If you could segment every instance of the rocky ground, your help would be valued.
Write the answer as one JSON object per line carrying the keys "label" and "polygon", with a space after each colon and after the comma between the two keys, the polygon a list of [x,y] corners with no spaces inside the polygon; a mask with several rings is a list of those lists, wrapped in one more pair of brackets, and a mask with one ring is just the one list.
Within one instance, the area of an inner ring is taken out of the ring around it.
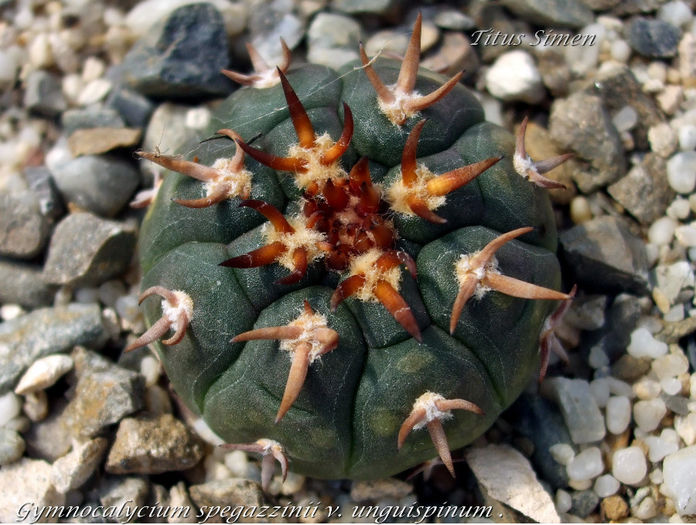
{"label": "rocky ground", "polygon": [[[696,320],[694,265],[696,258],[696,21],[693,2],[677,0],[514,0],[411,4],[389,0],[276,0],[272,2],[213,0],[206,6],[181,7],[187,0],[0,1],[0,318],[0,520],[33,519],[40,505],[73,505],[85,512],[67,521],[126,521],[128,510],[146,509],[138,521],[196,521],[196,507],[229,504],[294,506],[305,510],[280,521],[374,521],[376,517],[353,514],[362,505],[493,505],[492,521],[693,521],[696,511]],[[152,186],[155,169],[135,162],[134,149],[173,153],[178,145],[208,124],[214,104],[235,87],[218,73],[222,67],[249,70],[243,42],[251,41],[270,62],[280,58],[279,36],[294,50],[294,58],[336,67],[357,57],[358,41],[364,41],[368,53],[403,53],[416,12],[423,11],[424,66],[447,72],[466,71],[464,82],[478,92],[489,120],[511,129],[528,115],[527,150],[537,160],[570,150],[576,157],[549,174],[569,187],[554,191],[566,285],[578,282],[579,292],[558,332],[569,353],[569,364],[554,361],[543,384],[531,383],[527,392],[483,437],[458,453],[456,482],[435,462],[407,476],[375,482],[318,481],[291,474],[283,484],[277,475],[266,495],[260,490],[258,457],[216,447],[215,436],[176,403],[156,358],[147,349],[122,356],[124,345],[145,329],[137,303],[139,272],[134,251],[142,212],[128,207],[136,192]],[[536,45],[535,35],[594,35],[595,46]],[[194,505],[188,517],[149,514],[164,506]],[[177,51],[164,54],[153,43],[174,42]],[[380,511],[382,520],[410,521],[405,517]],[[467,521],[441,515],[430,520]]]}

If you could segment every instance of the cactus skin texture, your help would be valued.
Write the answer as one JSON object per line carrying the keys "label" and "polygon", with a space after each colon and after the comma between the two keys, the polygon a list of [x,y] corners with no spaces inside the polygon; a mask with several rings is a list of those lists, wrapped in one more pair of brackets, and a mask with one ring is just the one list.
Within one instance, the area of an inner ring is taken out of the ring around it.
{"label": "cactus skin texture", "polygon": [[[346,174],[365,156],[372,182],[381,190],[381,208],[375,214],[393,226],[394,238],[387,250],[401,250],[415,261],[416,278],[399,261],[390,266],[397,275],[397,289],[417,326],[396,319],[381,302],[352,295],[339,302],[335,291],[350,275],[349,263],[335,271],[328,267],[332,246],[291,279],[292,264],[271,263],[248,268],[238,267],[239,257],[269,244],[269,225],[259,202],[271,204],[288,218],[301,214],[306,202],[324,202],[323,196],[308,198],[309,187],[299,188],[294,173],[270,169],[246,154],[242,166],[251,173],[250,193],[196,209],[174,201],[203,199],[213,191],[200,181],[176,172],[168,172],[143,222],[140,240],[144,290],[154,286],[186,292],[192,303],[192,315],[179,326],[174,309],[161,330],[164,339],[186,330],[178,344],[153,343],[177,394],[228,443],[253,443],[244,450],[262,450],[259,438],[279,443],[292,471],[321,478],[369,479],[392,475],[443,453],[430,439],[439,423],[450,449],[465,446],[486,430],[517,397],[539,367],[539,337],[545,317],[554,309],[555,301],[517,298],[495,291],[478,293],[462,307],[451,335],[452,309],[459,291],[455,267],[462,255],[477,252],[498,236],[519,228],[533,227],[503,245],[495,252],[499,273],[555,290],[560,286],[560,271],[556,255],[556,228],[546,190],[519,176],[513,166],[514,138],[506,130],[484,121],[483,111],[473,95],[460,83],[433,105],[404,120],[403,125],[394,124],[379,110],[377,97],[360,61],[337,73],[325,67],[307,64],[287,70],[287,81],[300,100],[317,136],[327,131],[333,141],[339,140],[347,118],[344,103],[351,109],[355,128],[349,145],[339,161]],[[230,137],[245,141],[244,146],[285,158],[298,137],[281,85],[267,87],[242,86],[218,107],[205,138],[214,137],[218,130],[231,129],[236,133],[188,146],[187,158],[208,167],[221,158],[234,158],[238,147]],[[420,126],[416,160],[437,175],[488,159],[492,165],[472,181],[446,195],[446,203],[433,211],[446,222],[427,220],[415,214],[395,212],[385,200],[389,189],[400,177],[403,151],[415,126]],[[276,423],[291,365],[290,354],[278,339],[246,339],[240,335],[260,328],[289,326],[305,312],[321,315],[338,337],[336,344],[311,365],[297,397]],[[419,430],[416,400],[428,391],[474,408],[444,413],[430,432]],[[402,62],[380,58],[369,64],[386,85],[396,82]],[[415,90],[427,95],[448,79],[421,69],[416,77]],[[162,318],[164,301],[146,299],[142,302],[148,326]],[[374,261],[365,271],[378,271]]]}

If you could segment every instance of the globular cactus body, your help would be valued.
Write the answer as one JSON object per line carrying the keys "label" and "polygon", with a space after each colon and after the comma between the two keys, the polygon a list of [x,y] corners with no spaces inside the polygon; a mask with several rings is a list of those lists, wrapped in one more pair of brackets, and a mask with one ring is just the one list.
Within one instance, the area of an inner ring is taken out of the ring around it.
{"label": "globular cactus body", "polygon": [[[539,366],[539,333],[554,302],[513,297],[506,292],[534,298],[541,288],[521,292],[521,281],[554,289],[560,285],[554,220],[546,191],[521,177],[513,167],[514,138],[502,128],[483,121],[483,111],[473,95],[459,83],[436,102],[395,124],[385,115],[361,62],[338,71],[308,64],[289,70],[284,85],[240,88],[218,107],[206,138],[223,129],[225,136],[192,146],[198,166],[224,167],[220,159],[243,159],[230,172],[248,171],[251,186],[225,195],[218,182],[172,172],[167,175],[143,222],[140,245],[144,289],[157,286],[186,293],[194,307],[183,337],[177,344],[153,343],[179,396],[228,443],[252,443],[262,438],[279,443],[293,471],[324,478],[375,478],[395,473],[434,457],[433,437],[438,453],[470,443],[517,397]],[[474,268],[469,286],[463,256],[477,253],[501,235],[526,226],[495,248],[484,268]],[[387,85],[399,83],[400,61],[379,59],[367,67]],[[420,69],[412,91],[427,95],[440,87],[446,79]],[[174,309],[164,301],[146,299],[143,304],[149,326]],[[455,316],[451,313],[463,287],[470,287],[472,296]],[[161,332],[167,335],[180,328],[171,318]],[[485,161],[472,175],[461,168]],[[340,154],[335,162],[320,166],[322,160]],[[311,159],[303,151],[313,148],[320,152]],[[543,299],[563,299],[564,295],[542,295]],[[451,191],[465,176],[472,180]],[[251,156],[279,167],[273,170]],[[428,180],[454,172],[432,184]],[[168,165],[151,153],[147,158]]]}

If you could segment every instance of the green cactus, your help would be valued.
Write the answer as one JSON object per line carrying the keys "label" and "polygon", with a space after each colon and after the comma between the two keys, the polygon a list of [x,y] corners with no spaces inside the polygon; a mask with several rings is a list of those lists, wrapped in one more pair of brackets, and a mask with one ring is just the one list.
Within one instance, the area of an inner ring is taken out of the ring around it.
{"label": "green cactus", "polygon": [[[264,454],[264,486],[269,482],[274,458],[295,471],[316,477],[361,479],[389,476],[438,455],[453,473],[449,450],[472,442],[518,396],[538,367],[540,331],[555,301],[569,296],[550,289],[560,286],[555,225],[542,174],[564,158],[534,164],[524,151],[524,129],[517,145],[506,130],[484,121],[483,111],[473,95],[457,81],[418,68],[420,32],[419,17],[404,62],[382,59],[370,61],[361,48],[362,61],[337,72],[315,65],[269,70],[251,47],[255,75],[225,74],[245,84],[220,105],[206,137],[218,137],[198,143],[193,161],[150,153],[140,155],[173,171],[166,176],[144,219],[140,240],[144,310],[150,329],[127,348],[153,343],[179,396],[233,447]],[[546,325],[544,353],[555,344]]]}

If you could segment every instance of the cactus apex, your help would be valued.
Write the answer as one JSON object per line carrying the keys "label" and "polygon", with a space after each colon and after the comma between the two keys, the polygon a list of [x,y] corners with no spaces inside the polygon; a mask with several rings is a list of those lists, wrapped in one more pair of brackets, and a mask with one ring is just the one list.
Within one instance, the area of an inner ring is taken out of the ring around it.
{"label": "cactus apex", "polygon": [[513,159],[513,164],[516,171],[519,175],[540,187],[550,189],[566,189],[565,185],[543,176],[542,175],[555,168],[575,155],[570,153],[557,156],[541,161],[534,162],[526,152],[525,143],[525,135],[529,117],[525,117],[522,122],[518,130],[516,137],[516,147]]}
{"label": "cactus apex", "polygon": [[540,336],[540,354],[541,360],[540,365],[539,382],[542,382],[546,374],[549,362],[551,351],[559,356],[563,361],[568,362],[568,356],[563,346],[555,333],[555,330],[568,310],[577,292],[577,285],[576,283],[568,294],[568,298],[561,302],[553,313],[546,318]]}
{"label": "cactus apex", "polygon": [[250,86],[254,88],[268,88],[276,85],[280,82],[279,72],[284,73],[289,67],[291,60],[291,52],[283,38],[281,36],[280,41],[283,54],[281,62],[275,67],[271,67],[262,57],[251,43],[246,43],[247,50],[254,70],[254,73],[248,75],[225,69],[221,70],[222,73],[233,81],[246,86]]}
{"label": "cactus apex", "polygon": [[193,317],[193,302],[189,295],[179,290],[169,290],[161,286],[152,286],[144,291],[139,297],[140,304],[148,297],[155,295],[163,297],[161,308],[162,316],[143,334],[125,348],[123,352],[128,352],[147,345],[164,336],[171,328],[175,331],[171,338],[161,341],[166,345],[175,345],[182,340]]}
{"label": "cactus apex", "polygon": [[413,27],[413,31],[404,57],[396,84],[388,87],[384,84],[372,67],[372,62],[368,57],[361,42],[360,47],[360,58],[367,76],[377,94],[380,109],[394,125],[401,126],[411,117],[437,102],[453,89],[462,76],[463,72],[457,74],[433,92],[427,95],[421,95],[414,90],[417,77],[420,58],[420,48],[422,17],[421,13],[419,13]]}
{"label": "cactus apex", "polygon": [[304,311],[294,320],[284,326],[266,327],[245,332],[234,337],[231,342],[242,342],[263,339],[277,339],[281,341],[280,349],[290,352],[292,361],[286,386],[275,421],[277,423],[282,419],[297,398],[306,378],[309,366],[322,355],[336,348],[339,336],[336,331],[328,327],[326,317],[314,311],[305,299],[304,306]]}
{"label": "cactus apex", "polygon": [[510,296],[529,299],[540,299],[563,300],[570,298],[569,294],[562,293],[551,289],[535,285],[501,274],[497,267],[495,252],[509,241],[533,230],[533,227],[522,227],[503,234],[491,241],[481,250],[472,254],[462,254],[455,264],[455,272],[459,287],[459,291],[454,303],[450,323],[450,333],[453,334],[464,306],[474,293],[480,298],[491,289],[495,290]]}
{"label": "cactus apex", "polygon": [[281,467],[282,478],[283,482],[287,479],[288,461],[285,452],[284,447],[277,441],[265,438],[262,438],[253,443],[245,444],[224,444],[220,446],[226,449],[257,453],[262,455],[261,471],[262,489],[266,492],[268,491],[274,470],[274,460],[278,461]]}
{"label": "cactus apex", "polygon": [[484,413],[475,403],[462,399],[446,399],[442,395],[431,392],[426,392],[417,398],[409,415],[404,421],[399,431],[397,441],[397,448],[401,449],[409,433],[420,428],[427,427],[434,445],[440,458],[452,476],[455,477],[454,469],[448,442],[442,425],[443,421],[453,417],[450,410],[463,409],[480,415]]}

